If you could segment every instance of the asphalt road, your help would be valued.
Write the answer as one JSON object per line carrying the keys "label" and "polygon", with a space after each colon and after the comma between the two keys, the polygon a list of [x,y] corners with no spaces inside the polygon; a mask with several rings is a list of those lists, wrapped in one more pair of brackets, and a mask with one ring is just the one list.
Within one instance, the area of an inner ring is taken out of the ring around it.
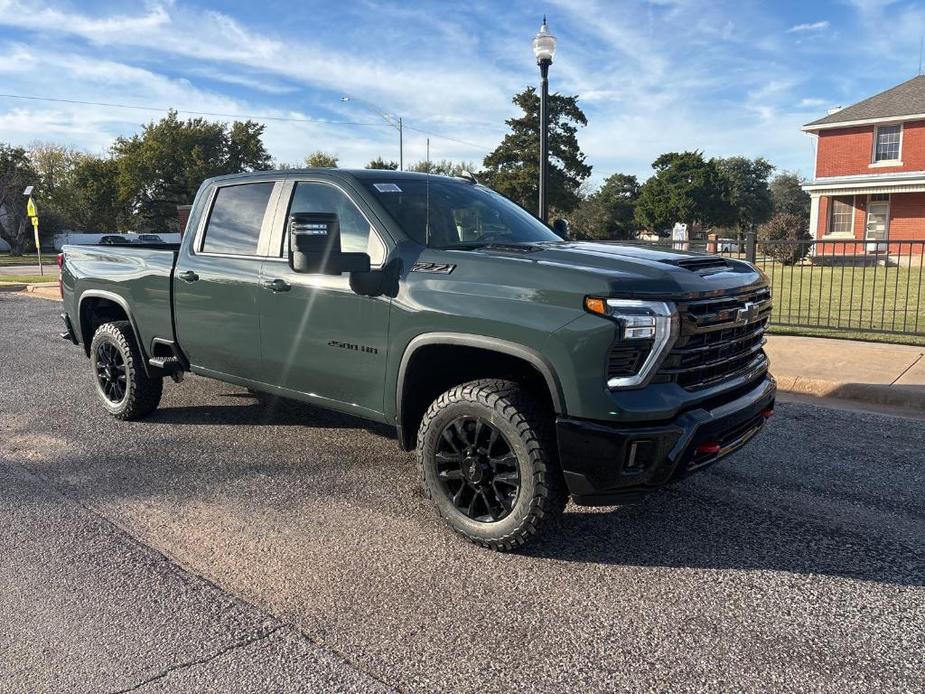
{"label": "asphalt road", "polygon": [[446,531],[422,498],[409,454],[399,452],[389,430],[294,403],[260,401],[238,388],[195,377],[167,386],[160,410],[144,422],[120,423],[104,415],[96,404],[83,352],[56,338],[58,303],[32,297],[0,293],[0,691],[267,691],[395,689],[413,691],[923,691],[925,682],[925,421],[782,402],[772,425],[753,444],[712,469],[637,506],[598,510],[571,508],[548,541],[518,555],[495,554],[467,545]]}

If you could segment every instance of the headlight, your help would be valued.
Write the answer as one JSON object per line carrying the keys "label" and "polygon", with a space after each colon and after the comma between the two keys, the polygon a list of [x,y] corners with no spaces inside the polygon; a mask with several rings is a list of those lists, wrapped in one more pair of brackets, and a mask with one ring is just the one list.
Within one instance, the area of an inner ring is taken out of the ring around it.
{"label": "headlight", "polygon": [[584,307],[587,311],[613,319],[619,326],[619,342],[624,346],[646,343],[647,352],[637,372],[631,375],[618,375],[608,374],[607,385],[612,389],[644,386],[657,369],[677,337],[678,327],[677,313],[674,304],[669,302],[591,297],[585,297]]}

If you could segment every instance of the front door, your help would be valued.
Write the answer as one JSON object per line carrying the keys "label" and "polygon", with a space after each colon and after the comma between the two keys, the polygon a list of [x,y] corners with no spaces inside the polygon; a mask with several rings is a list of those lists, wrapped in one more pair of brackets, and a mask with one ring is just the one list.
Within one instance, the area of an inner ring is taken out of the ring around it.
{"label": "front door", "polygon": [[197,234],[189,246],[185,246],[178,259],[173,282],[175,327],[178,341],[195,371],[221,378],[228,376],[251,380],[260,380],[260,351],[258,317],[258,291],[259,271],[265,255],[258,250],[262,238],[268,238],[279,190],[273,180],[223,185],[215,188],[203,223],[189,233]]}
{"label": "front door", "polygon": [[[889,216],[889,201],[873,201],[868,204],[868,209],[866,233],[866,239],[870,241],[879,242],[886,241],[888,232]],[[868,243],[867,248],[868,252],[874,252],[885,250],[885,244],[881,243]]]}
{"label": "front door", "polygon": [[387,249],[366,215],[343,189],[328,182],[305,180],[288,183],[292,193],[284,192],[277,218],[274,239],[279,239],[278,258],[265,260],[262,267],[259,299],[263,381],[285,389],[297,397],[362,416],[375,416],[382,413],[390,302],[388,296],[372,297],[359,295],[351,290],[349,273],[337,276],[296,273],[288,265],[289,241],[285,223],[289,214],[303,212],[337,213],[341,231],[342,249],[346,252],[366,252],[370,254],[372,268],[382,267]]}

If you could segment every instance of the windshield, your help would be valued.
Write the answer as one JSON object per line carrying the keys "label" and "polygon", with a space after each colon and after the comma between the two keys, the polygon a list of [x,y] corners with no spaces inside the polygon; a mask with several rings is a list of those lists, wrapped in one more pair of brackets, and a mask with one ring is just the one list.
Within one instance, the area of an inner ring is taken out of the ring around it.
{"label": "windshield", "polygon": [[422,244],[434,248],[463,248],[476,247],[492,243],[515,244],[561,241],[549,228],[510,200],[484,186],[435,177],[428,180],[394,180],[390,182],[364,182],[368,189],[379,201],[408,236]]}

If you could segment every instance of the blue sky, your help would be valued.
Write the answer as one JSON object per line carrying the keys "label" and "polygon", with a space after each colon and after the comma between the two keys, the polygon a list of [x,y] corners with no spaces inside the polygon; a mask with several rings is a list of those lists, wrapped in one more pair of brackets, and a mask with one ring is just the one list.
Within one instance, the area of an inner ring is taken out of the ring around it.
{"label": "blue sky", "polygon": [[336,2],[89,2],[0,0],[0,89],[1,93],[142,106],[132,109],[0,97],[0,140],[25,145],[36,140],[58,142],[102,154],[116,135],[136,133],[142,123],[163,115],[157,108],[269,116],[289,120],[268,120],[265,141],[273,157],[295,163],[315,148],[336,152],[343,166],[359,166],[377,156],[397,160],[397,135],[360,103],[342,103],[344,94],[359,96],[405,118],[405,161],[424,159],[426,133],[431,133],[431,157],[479,161],[505,134],[504,119],[514,114],[510,96],[539,78],[529,45],[545,11],[560,46],[551,73],[551,90],[579,96],[590,123],[578,135],[594,171],[594,183],[617,171],[648,177],[651,161],[664,151],[701,148],[708,156],[764,156],[781,168],[811,173],[814,144],[799,128],[835,105],[847,105],[916,75],[921,35],[925,32],[925,2],[862,0],[830,2],[697,2],[681,0],[638,2],[551,0],[544,2],[387,2],[383,0],[343,0]]}

